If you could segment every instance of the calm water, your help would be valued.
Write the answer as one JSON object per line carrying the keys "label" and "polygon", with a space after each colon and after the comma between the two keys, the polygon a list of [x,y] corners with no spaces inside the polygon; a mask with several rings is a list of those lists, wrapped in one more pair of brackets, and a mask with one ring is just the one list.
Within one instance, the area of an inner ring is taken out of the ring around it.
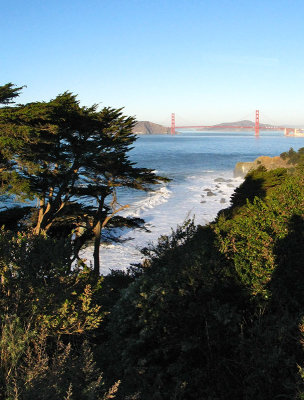
{"label": "calm water", "polygon": [[[159,187],[154,193],[128,192],[121,194],[120,199],[122,204],[128,203],[132,205],[124,215],[140,216],[146,220],[150,233],[139,231],[122,231],[116,232],[124,239],[131,237],[132,239],[120,244],[101,246],[102,273],[107,273],[109,268],[114,269],[126,268],[130,263],[139,261],[141,257],[139,250],[149,242],[155,242],[160,235],[170,233],[171,229],[182,223],[187,217],[195,215],[196,222],[203,224],[213,219],[219,210],[229,204],[229,199],[236,186],[242,181],[233,177],[233,170],[236,163],[240,161],[252,161],[260,155],[276,156],[292,147],[296,150],[304,146],[304,138],[283,137],[281,133],[261,134],[260,138],[255,138],[252,133],[194,133],[186,132],[175,136],[159,135],[140,136],[136,142],[135,147],[130,153],[130,158],[140,166],[155,169],[158,174],[166,176],[172,179],[170,183]],[[90,260],[90,249],[86,249],[85,256]]]}
{"label": "calm water", "polygon": [[295,138],[282,136],[282,133],[273,133],[256,138],[252,134],[225,134],[217,133],[211,135],[207,133],[186,133],[173,136],[163,136],[159,135],[143,136],[139,137],[136,143],[136,147],[132,152],[132,159],[136,161],[140,165],[151,167],[175,177],[179,178],[186,177],[189,173],[198,172],[203,169],[210,169],[219,171],[233,169],[237,161],[250,161],[261,155],[276,156],[292,147],[297,148],[304,146],[304,138]]}

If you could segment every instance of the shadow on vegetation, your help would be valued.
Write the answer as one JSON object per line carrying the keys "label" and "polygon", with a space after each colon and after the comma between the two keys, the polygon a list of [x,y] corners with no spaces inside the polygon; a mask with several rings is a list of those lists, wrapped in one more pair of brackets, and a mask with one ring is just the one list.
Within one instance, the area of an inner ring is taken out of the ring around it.
{"label": "shadow on vegetation", "polygon": [[0,212],[0,226],[4,226],[5,229],[9,230],[16,231],[19,229],[23,219],[27,218],[31,212],[32,208],[31,206],[19,207],[21,206],[15,206],[4,210]]}
{"label": "shadow on vegetation", "polygon": [[233,218],[233,216],[238,214],[239,209],[247,204],[248,200],[251,204],[255,197],[259,197],[263,201],[269,193],[269,189],[274,188],[282,183],[286,178],[288,172],[286,168],[279,168],[272,170],[267,171],[264,166],[260,166],[260,167],[247,174],[245,179],[241,185],[237,187],[231,197],[231,201],[232,205],[228,208],[220,211],[218,215],[224,215],[228,218]]}
{"label": "shadow on vegetation", "polygon": [[303,217],[298,215],[293,215],[289,222],[288,229],[288,234],[284,239],[278,240],[274,249],[274,253],[276,258],[277,267],[273,274],[270,286],[273,296],[273,300],[279,303],[283,307],[288,307],[292,311],[298,312],[304,307],[304,221]]}
{"label": "shadow on vegetation", "polygon": [[264,185],[265,179],[261,177],[256,177],[253,175],[249,175],[246,179],[240,186],[236,188],[232,196],[232,201],[235,207],[240,207],[246,204],[248,199],[251,203],[255,197],[259,197],[262,199],[264,199],[266,195],[266,191]]}
{"label": "shadow on vegetation", "polygon": [[[189,226],[184,230],[174,232],[171,237],[164,237],[150,255],[151,262],[129,287],[113,309],[108,326],[108,343],[101,353],[101,359],[107,360],[107,374],[115,380],[118,375],[122,381],[119,400],[140,392],[138,399],[155,400],[176,399],[241,399],[243,373],[240,348],[243,344],[242,335],[242,322],[244,318],[244,311],[250,308],[248,293],[242,288],[232,270],[225,268],[225,259],[214,245],[215,235],[210,227],[199,227],[195,229]],[[105,365],[100,368],[106,369]]]}
{"label": "shadow on vegetation", "polygon": [[251,331],[251,336],[248,342],[248,363],[249,367],[246,376],[245,385],[247,389],[247,396],[251,399],[256,398],[268,400],[276,398],[301,399],[304,393],[303,380],[301,381],[299,374],[299,368],[304,362],[299,328],[303,317],[304,293],[304,249],[303,245],[304,239],[304,219],[298,215],[293,215],[288,226],[288,235],[275,243],[274,254],[276,261],[276,268],[273,273],[269,286],[271,297],[267,306],[262,312],[261,317],[257,319]]}

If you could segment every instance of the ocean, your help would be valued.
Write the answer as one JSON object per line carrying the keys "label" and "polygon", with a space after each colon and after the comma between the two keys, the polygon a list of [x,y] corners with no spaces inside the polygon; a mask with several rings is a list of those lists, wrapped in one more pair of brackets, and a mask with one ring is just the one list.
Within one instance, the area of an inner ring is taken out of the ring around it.
{"label": "ocean", "polygon": [[[234,178],[233,171],[236,163],[240,161],[252,161],[260,155],[276,156],[292,147],[296,150],[304,146],[304,138],[298,137],[284,137],[281,132],[261,133],[257,139],[252,132],[245,133],[225,132],[184,132],[173,136],[167,135],[147,135],[139,136],[129,154],[132,161],[136,162],[138,166],[153,169],[158,174],[171,178],[170,182],[159,186],[152,192],[143,192],[127,190],[120,192],[118,200],[120,204],[127,204],[131,206],[122,214],[143,218],[149,231],[137,230],[115,230],[115,235],[122,241],[118,243],[103,243],[100,248],[101,268],[101,274],[107,274],[111,270],[126,269],[133,263],[139,262],[142,258],[140,249],[152,243],[156,243],[159,236],[168,234],[179,225],[189,218],[194,218],[197,224],[206,224],[215,218],[219,210],[229,205],[231,195],[237,186],[242,182],[242,178]],[[92,258],[92,247],[87,247],[82,254],[89,264]]]}

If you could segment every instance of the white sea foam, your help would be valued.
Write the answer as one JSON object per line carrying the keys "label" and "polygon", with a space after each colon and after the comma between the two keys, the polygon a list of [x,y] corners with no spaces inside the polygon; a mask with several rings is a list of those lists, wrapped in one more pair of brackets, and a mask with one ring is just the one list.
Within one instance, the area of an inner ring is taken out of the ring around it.
{"label": "white sea foam", "polygon": [[[119,234],[120,238],[124,240],[131,236],[133,240],[127,240],[123,243],[111,244],[102,244],[100,249],[101,265],[101,273],[106,274],[111,269],[125,269],[132,263],[138,263],[141,259],[140,249],[145,246],[150,242],[156,243],[159,236],[164,234],[168,234],[187,218],[195,216],[196,223],[205,224],[209,222],[215,218],[219,210],[230,205],[230,197],[234,190],[242,181],[240,178],[234,179],[231,172],[220,172],[204,173],[201,175],[192,175],[182,182],[172,182],[167,186],[161,188],[155,192],[150,193],[143,199],[136,202],[128,209],[122,215],[140,217],[148,221],[148,227],[150,232],[139,230],[132,231],[128,230],[124,231],[120,230]],[[89,261],[91,260],[92,248],[87,248],[82,255]],[[215,178],[222,178],[217,182]]]}
{"label": "white sea foam", "polygon": [[170,197],[172,193],[165,185],[158,190],[154,192],[149,192],[146,198],[145,198],[134,203],[125,211],[123,215],[127,216],[138,217],[146,211],[146,210],[151,209],[165,202],[167,202]]}

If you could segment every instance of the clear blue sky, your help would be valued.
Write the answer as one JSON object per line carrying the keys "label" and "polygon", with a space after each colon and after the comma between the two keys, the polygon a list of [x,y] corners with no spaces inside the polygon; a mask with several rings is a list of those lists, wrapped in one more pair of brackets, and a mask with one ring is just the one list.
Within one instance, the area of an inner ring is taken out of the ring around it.
{"label": "clear blue sky", "polygon": [[82,104],[100,103],[105,106],[125,107],[125,113],[136,116],[138,120],[149,120],[169,125],[171,112],[177,112],[177,123],[213,123],[243,119],[253,119],[255,109],[259,107],[264,122],[292,124],[304,124],[304,0],[298,0],[70,0],[20,0],[8,1],[0,0],[1,12],[1,55],[0,60],[1,84],[12,82],[18,85],[28,85],[20,98],[20,102],[48,100],[67,90],[77,93]]}

